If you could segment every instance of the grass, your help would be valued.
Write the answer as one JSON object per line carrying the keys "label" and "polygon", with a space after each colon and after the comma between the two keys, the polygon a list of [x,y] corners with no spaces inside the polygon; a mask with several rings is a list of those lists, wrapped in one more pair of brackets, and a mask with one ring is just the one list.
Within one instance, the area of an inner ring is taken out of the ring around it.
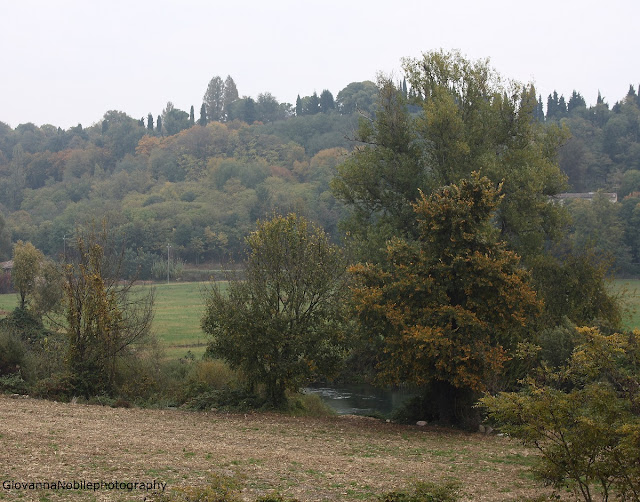
{"label": "grass", "polygon": [[180,358],[190,352],[197,357],[201,356],[205,349],[206,343],[206,338],[200,327],[200,320],[204,312],[204,300],[203,293],[207,283],[191,283],[159,284],[155,286],[155,313],[153,323],[153,329],[162,343],[169,358]]}

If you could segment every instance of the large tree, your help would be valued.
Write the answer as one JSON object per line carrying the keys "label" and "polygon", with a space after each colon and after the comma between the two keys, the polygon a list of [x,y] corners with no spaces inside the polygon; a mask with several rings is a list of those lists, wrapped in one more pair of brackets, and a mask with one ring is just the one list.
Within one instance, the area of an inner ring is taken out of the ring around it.
{"label": "large tree", "polygon": [[422,194],[414,206],[419,235],[416,241],[396,238],[388,244],[386,265],[359,265],[353,268],[358,284],[354,291],[355,304],[364,336],[373,344],[378,346],[380,378],[386,383],[397,384],[409,382],[425,388],[435,408],[428,411],[432,418],[448,421],[462,420],[460,413],[468,413],[478,392],[498,388],[505,383],[505,365],[514,355],[518,343],[529,335],[535,325],[534,318],[540,311],[540,304],[530,284],[529,274],[519,265],[519,258],[513,251],[507,251],[491,221],[500,199],[499,192],[486,177],[481,178],[476,172],[470,179],[442,188],[428,197]]}
{"label": "large tree", "polygon": [[339,248],[331,243],[323,231],[300,217],[292,214],[260,223],[257,230],[246,239],[250,249],[243,280],[231,281],[226,292],[215,285],[206,299],[206,313],[202,320],[203,330],[211,336],[208,353],[227,360],[232,367],[240,369],[248,379],[251,388],[262,383],[265,387],[267,401],[274,406],[280,406],[286,402],[286,390],[297,390],[313,378],[332,374],[341,359],[346,337],[345,322],[346,291],[345,286],[346,275],[344,258]]}
{"label": "large tree", "polygon": [[219,76],[214,76],[209,83],[203,99],[206,110],[207,121],[217,121],[222,122],[227,121],[230,105],[239,98],[237,87],[230,75],[224,80]]}
{"label": "large tree", "polygon": [[404,66],[419,113],[411,114],[401,91],[390,80],[382,80],[379,104],[375,119],[362,121],[357,138],[362,144],[339,170],[334,186],[335,194],[354,208],[355,223],[350,229],[352,233],[373,235],[382,234],[377,249],[392,235],[415,234],[416,228],[411,219],[411,204],[417,199],[418,189],[428,193],[439,186],[455,183],[477,171],[490,178],[495,184],[503,183],[503,196],[497,209],[496,220],[504,239],[525,258],[541,251],[547,238],[556,236],[562,226],[562,208],[548,204],[549,197],[565,189],[565,178],[555,162],[557,148],[566,136],[557,128],[544,128],[532,119],[537,101],[534,89],[514,84],[507,87],[485,61],[469,61],[458,53],[431,52],[418,59],[405,59]]}

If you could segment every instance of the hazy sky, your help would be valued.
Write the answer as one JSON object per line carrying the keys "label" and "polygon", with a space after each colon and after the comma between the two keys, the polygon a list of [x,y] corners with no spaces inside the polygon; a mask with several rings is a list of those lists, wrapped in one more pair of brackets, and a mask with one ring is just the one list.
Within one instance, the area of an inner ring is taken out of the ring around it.
{"label": "hazy sky", "polygon": [[400,76],[401,57],[414,57],[433,49],[458,49],[471,59],[486,58],[503,77],[524,82],[533,81],[544,100],[554,89],[568,98],[574,88],[583,94],[589,105],[594,103],[599,89],[611,105],[625,96],[630,84],[640,84],[639,44],[640,8],[639,0],[565,0],[522,2],[515,0],[366,1],[330,0],[311,2],[288,0],[0,0],[0,120],[14,127],[23,122],[48,123],[65,128],[82,123],[85,127],[99,121],[107,110],[117,109],[137,118],[160,114],[168,101],[187,112],[192,104],[198,113],[209,80],[214,76],[232,75],[240,94],[255,97],[262,92],[270,92],[280,101],[294,103],[297,95],[305,96],[328,89],[335,95],[351,81],[374,80],[379,71]]}

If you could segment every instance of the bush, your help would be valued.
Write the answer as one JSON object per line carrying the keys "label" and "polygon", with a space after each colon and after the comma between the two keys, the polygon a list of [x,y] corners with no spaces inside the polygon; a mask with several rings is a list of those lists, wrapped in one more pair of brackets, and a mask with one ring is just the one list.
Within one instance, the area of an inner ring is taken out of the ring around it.
{"label": "bush", "polygon": [[27,384],[19,373],[12,373],[12,374],[0,376],[0,392],[16,394],[20,394],[24,395],[29,393],[29,389]]}
{"label": "bush", "polygon": [[209,484],[203,487],[178,487],[173,489],[169,492],[161,494],[158,500],[160,502],[238,502],[242,500],[240,496],[241,485],[238,479],[234,477],[224,476],[215,474],[211,476]]}
{"label": "bush", "polygon": [[24,345],[16,335],[10,331],[0,330],[0,375],[6,375],[18,372],[21,367],[24,363],[26,351]]}
{"label": "bush", "polygon": [[623,500],[640,501],[640,374],[640,332],[605,336],[595,328],[579,328],[578,332],[585,341],[574,350],[566,365],[554,370],[544,367],[539,374],[528,379],[524,388],[519,393],[503,393],[483,398],[480,403],[487,408],[490,416],[502,431],[537,448],[542,453],[534,470],[538,477],[558,489],[566,486],[587,502],[594,500],[594,492],[601,491],[604,502],[615,494]]}
{"label": "bush", "polygon": [[290,399],[290,409],[289,413],[294,416],[326,417],[335,416],[336,412],[322,400],[320,396],[316,394],[301,394],[294,399]]}
{"label": "bush", "polygon": [[460,498],[459,494],[460,488],[459,483],[448,481],[443,484],[428,482],[418,482],[411,493],[404,492],[390,492],[378,498],[382,502],[456,502]]}

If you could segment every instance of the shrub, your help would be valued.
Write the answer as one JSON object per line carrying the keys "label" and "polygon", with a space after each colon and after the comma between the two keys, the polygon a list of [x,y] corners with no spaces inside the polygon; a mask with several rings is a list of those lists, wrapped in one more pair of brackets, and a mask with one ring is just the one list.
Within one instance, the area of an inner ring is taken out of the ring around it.
{"label": "shrub", "polygon": [[576,348],[565,366],[553,371],[545,366],[539,374],[528,379],[524,388],[519,393],[502,393],[497,396],[487,396],[480,401],[488,410],[490,416],[505,433],[537,448],[542,453],[534,471],[541,479],[557,488],[568,487],[587,502],[591,502],[599,490],[602,501],[606,501],[615,494],[623,500],[640,501],[640,374],[640,333],[604,335],[594,328],[579,328],[579,332],[585,341]]}
{"label": "shrub", "polygon": [[452,481],[448,481],[444,483],[422,482],[416,483],[412,492],[398,491],[390,492],[382,496],[378,499],[382,502],[455,502],[459,500],[460,485]]}

